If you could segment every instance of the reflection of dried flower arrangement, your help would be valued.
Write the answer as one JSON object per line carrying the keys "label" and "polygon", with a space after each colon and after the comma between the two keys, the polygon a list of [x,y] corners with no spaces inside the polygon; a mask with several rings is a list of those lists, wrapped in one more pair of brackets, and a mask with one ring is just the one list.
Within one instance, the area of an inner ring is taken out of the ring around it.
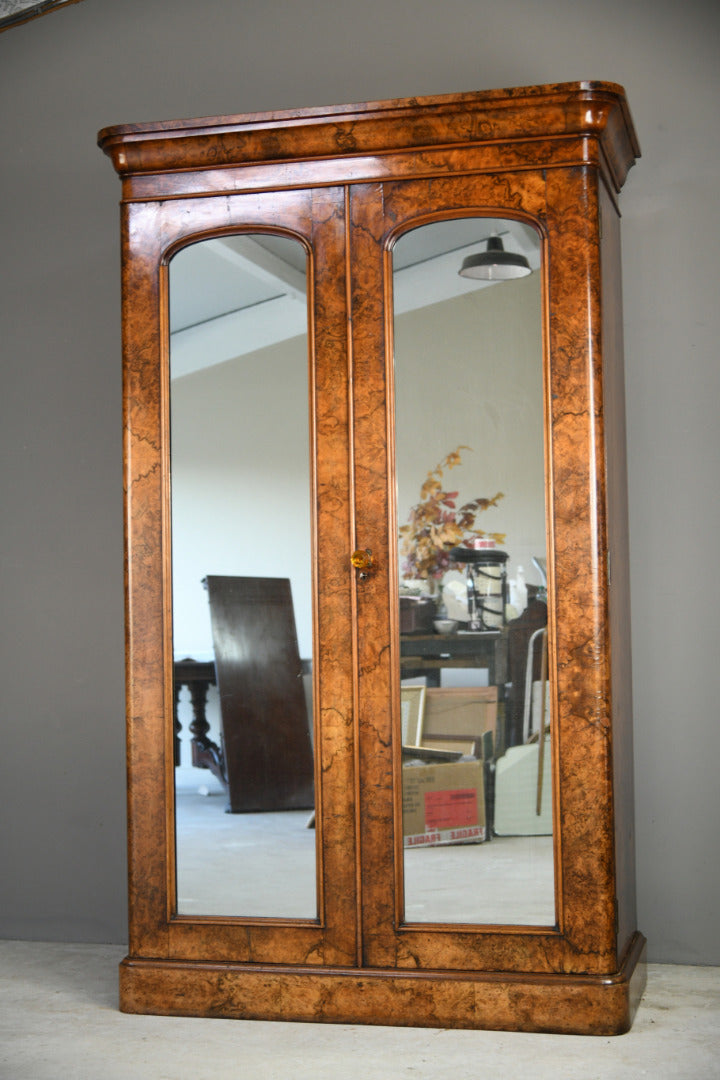
{"label": "reflection of dried flower arrangement", "polygon": [[458,493],[444,491],[441,484],[444,468],[451,469],[461,464],[461,451],[471,449],[465,446],[459,446],[428,473],[420,492],[420,501],[410,509],[409,523],[400,527],[402,567],[403,577],[419,579],[440,579],[450,567],[449,551],[453,548],[476,538],[489,537],[500,543],[504,542],[505,534],[485,532],[474,527],[478,513],[498,504],[503,495],[500,491],[491,498],[476,498],[457,509],[455,503]]}

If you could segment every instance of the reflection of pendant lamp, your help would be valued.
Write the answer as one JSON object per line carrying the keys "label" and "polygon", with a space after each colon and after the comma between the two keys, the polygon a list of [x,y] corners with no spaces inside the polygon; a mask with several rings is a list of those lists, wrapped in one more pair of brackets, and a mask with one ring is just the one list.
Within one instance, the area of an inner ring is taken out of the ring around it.
{"label": "reflection of pendant lamp", "polygon": [[487,251],[467,256],[458,272],[461,277],[491,281],[506,280],[522,277],[531,273],[531,268],[526,258],[520,254],[505,251],[500,237],[492,236],[487,240]]}

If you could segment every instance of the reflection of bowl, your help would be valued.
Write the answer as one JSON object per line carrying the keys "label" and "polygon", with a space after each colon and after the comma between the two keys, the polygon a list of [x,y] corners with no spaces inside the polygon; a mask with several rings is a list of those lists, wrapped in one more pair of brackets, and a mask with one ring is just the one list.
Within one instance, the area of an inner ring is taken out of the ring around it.
{"label": "reflection of bowl", "polygon": [[433,623],[436,632],[443,634],[449,634],[455,632],[458,626],[458,621],[451,619],[435,619]]}

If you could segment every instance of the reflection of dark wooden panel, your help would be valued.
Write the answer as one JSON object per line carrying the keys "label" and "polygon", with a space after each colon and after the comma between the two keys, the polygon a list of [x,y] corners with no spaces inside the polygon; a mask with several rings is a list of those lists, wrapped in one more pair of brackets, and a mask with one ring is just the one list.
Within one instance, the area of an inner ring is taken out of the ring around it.
{"label": "reflection of dark wooden panel", "polygon": [[412,678],[422,675],[426,676],[428,686],[440,686],[440,669],[454,667],[487,669],[489,673],[488,680],[491,686],[495,683],[496,646],[500,636],[499,630],[473,633],[438,634],[420,635],[401,635],[401,672],[403,678]]}
{"label": "reflection of dark wooden panel", "polygon": [[208,576],[207,580],[223,731],[223,744],[231,812],[309,808],[313,806],[313,760],[289,579]]}

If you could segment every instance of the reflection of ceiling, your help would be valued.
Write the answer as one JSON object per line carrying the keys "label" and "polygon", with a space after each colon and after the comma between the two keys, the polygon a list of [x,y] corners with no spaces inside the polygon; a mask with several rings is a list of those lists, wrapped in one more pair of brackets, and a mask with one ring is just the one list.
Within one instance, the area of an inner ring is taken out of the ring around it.
{"label": "reflection of ceiling", "polygon": [[[170,263],[171,366],[175,378],[307,332],[307,313],[305,284],[307,254],[299,241],[265,234],[232,235],[202,242],[181,251]],[[399,314],[491,285],[459,277],[458,271],[464,256],[484,249],[486,239],[493,234],[502,236],[507,249],[524,253],[533,269],[539,266],[539,240],[534,230],[521,222],[476,218],[437,222],[402,235],[393,252],[395,312]]]}
{"label": "reflection of ceiling", "polygon": [[[170,302],[171,329],[175,332],[257,306],[286,295],[305,303],[305,250],[298,242],[281,237],[236,235],[199,243],[184,251],[171,262],[172,283]],[[268,244],[272,239],[281,243]]]}
{"label": "reflection of ceiling", "polygon": [[170,263],[171,372],[173,377],[178,377],[305,333],[307,329],[305,250],[299,242],[282,237],[237,235],[201,242],[181,251]]}

